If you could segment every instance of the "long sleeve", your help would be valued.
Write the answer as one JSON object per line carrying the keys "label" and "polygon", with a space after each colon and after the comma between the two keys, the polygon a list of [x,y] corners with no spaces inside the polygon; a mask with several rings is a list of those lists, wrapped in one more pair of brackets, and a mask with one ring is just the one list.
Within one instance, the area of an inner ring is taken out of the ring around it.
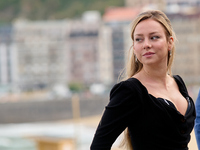
{"label": "long sleeve", "polygon": [[116,139],[124,130],[128,126],[130,119],[134,119],[134,115],[136,115],[140,105],[137,99],[137,94],[133,89],[129,83],[128,85],[128,81],[124,81],[115,85],[113,88],[110,93],[110,101],[108,105],[106,107],[102,117],[95,134],[94,137],[93,141],[91,145],[91,150],[110,150],[112,145],[115,141]]}
{"label": "long sleeve", "polygon": [[196,113],[197,117],[196,115],[195,125],[195,129],[194,127],[196,139],[198,147],[199,150],[200,150],[200,90],[197,98],[195,108],[196,106]]}

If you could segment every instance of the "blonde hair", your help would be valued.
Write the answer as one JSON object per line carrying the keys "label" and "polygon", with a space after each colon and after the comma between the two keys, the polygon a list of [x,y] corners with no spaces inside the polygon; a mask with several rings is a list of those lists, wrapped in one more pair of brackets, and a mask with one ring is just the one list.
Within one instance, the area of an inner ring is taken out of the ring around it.
{"label": "blonde hair", "polygon": [[[137,25],[142,21],[148,19],[152,19],[158,22],[164,27],[166,36],[166,39],[169,40],[169,37],[173,37],[174,41],[176,40],[176,37],[171,25],[171,23],[167,16],[161,11],[157,10],[151,10],[143,12],[142,13],[138,15],[132,23],[132,28],[131,37],[134,43],[134,32]],[[142,69],[143,65],[138,59],[137,62],[133,51],[133,46],[132,46],[129,51],[127,61],[125,78],[123,79],[127,79],[131,77],[137,73]],[[172,74],[171,70],[175,52],[175,46],[173,46],[170,53],[168,53],[168,60],[167,67],[167,71],[171,76]],[[126,149],[130,149],[131,150],[133,149],[131,143],[130,137],[129,135],[128,128],[124,131],[125,135],[125,138],[122,143],[121,146],[126,146]]]}
{"label": "blonde hair", "polygon": [[[144,20],[148,19],[152,19],[158,22],[164,27],[167,39],[169,39],[169,37],[173,37],[174,39],[174,41],[176,41],[176,37],[171,25],[171,23],[167,16],[161,11],[157,10],[151,10],[144,12],[138,15],[132,23],[132,26],[131,37],[134,42],[134,33],[135,29],[138,24],[139,23]],[[133,48],[131,47],[128,54],[126,68],[126,72],[125,77],[126,79],[131,77],[141,70],[143,66],[141,62],[134,60],[136,59],[134,55]],[[170,75],[172,74],[171,70],[174,57],[175,53],[175,46],[173,46],[169,55],[168,53],[168,59],[167,70]]]}

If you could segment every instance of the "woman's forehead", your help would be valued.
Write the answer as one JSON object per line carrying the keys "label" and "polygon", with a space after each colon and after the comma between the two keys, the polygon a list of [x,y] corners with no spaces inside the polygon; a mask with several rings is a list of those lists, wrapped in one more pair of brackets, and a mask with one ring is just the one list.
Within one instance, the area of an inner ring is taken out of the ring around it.
{"label": "woman's forehead", "polygon": [[157,21],[153,19],[147,19],[145,20],[144,20],[138,23],[135,28],[134,33],[134,35],[140,35],[146,33],[152,34],[155,33],[161,33],[163,32],[164,34],[165,30],[164,27]]}

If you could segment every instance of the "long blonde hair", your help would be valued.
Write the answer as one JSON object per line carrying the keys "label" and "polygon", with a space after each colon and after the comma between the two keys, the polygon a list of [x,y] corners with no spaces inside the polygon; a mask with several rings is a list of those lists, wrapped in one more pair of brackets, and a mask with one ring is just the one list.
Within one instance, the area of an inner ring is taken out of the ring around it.
{"label": "long blonde hair", "polygon": [[[158,22],[164,27],[167,39],[171,36],[174,38],[174,42],[176,39],[176,37],[171,25],[171,23],[167,16],[161,11],[157,10],[151,10],[143,12],[142,13],[138,15],[132,23],[132,26],[131,37],[134,43],[134,33],[135,29],[138,24],[139,23],[144,20],[149,19],[153,19]],[[141,62],[134,60],[136,59],[134,55],[133,49],[132,47],[129,51],[127,59],[126,72],[125,78],[129,78],[131,77],[141,70],[143,66]],[[168,53],[168,63],[167,70],[170,75],[172,74],[171,70],[174,57],[175,53],[175,46],[173,46],[169,55]]]}
{"label": "long blonde hair", "polygon": [[[171,23],[167,16],[161,11],[157,10],[148,10],[150,11],[146,11],[139,14],[132,23],[132,26],[131,37],[134,43],[134,32],[137,25],[142,21],[148,19],[152,19],[158,22],[164,27],[167,39],[168,41],[169,37],[173,37],[175,42],[176,38],[174,31],[173,31]],[[137,73],[142,69],[143,65],[138,59],[137,62],[133,51],[133,47],[131,47],[128,54],[127,60],[127,64],[125,69],[126,71],[124,77],[124,79],[127,79],[131,77]],[[175,46],[173,46],[170,53],[168,53],[168,57],[167,70],[170,75],[172,74],[171,70],[174,57],[175,53]],[[126,146],[126,149],[130,149],[131,150],[133,149],[131,143],[130,137],[129,135],[128,128],[123,132],[125,133],[125,137],[121,145],[122,146]]]}

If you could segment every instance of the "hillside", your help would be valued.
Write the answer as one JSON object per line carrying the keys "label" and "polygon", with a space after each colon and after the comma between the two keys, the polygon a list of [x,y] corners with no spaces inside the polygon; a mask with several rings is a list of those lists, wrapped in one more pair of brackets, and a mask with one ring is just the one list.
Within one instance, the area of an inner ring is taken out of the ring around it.
{"label": "hillside", "polygon": [[114,6],[124,6],[124,0],[1,0],[0,3],[0,23],[7,23],[11,22],[16,18],[26,18],[32,20],[40,20],[55,19],[72,18],[76,18],[81,16],[82,12],[86,11],[87,10],[97,10],[101,12],[101,15],[105,10],[106,8]]}

